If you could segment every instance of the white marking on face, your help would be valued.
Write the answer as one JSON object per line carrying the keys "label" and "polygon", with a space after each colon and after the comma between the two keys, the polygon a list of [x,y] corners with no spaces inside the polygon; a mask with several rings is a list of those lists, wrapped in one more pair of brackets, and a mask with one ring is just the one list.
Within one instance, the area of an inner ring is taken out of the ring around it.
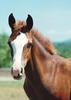
{"label": "white marking on face", "polygon": [[19,69],[20,72],[22,70],[20,69],[25,67],[27,62],[26,59],[23,59],[23,66],[22,63],[22,57],[23,47],[28,43],[28,39],[26,35],[23,33],[22,33],[16,37],[16,39],[11,42],[11,43],[13,50],[14,55],[13,58],[13,66],[12,64],[13,70]]}

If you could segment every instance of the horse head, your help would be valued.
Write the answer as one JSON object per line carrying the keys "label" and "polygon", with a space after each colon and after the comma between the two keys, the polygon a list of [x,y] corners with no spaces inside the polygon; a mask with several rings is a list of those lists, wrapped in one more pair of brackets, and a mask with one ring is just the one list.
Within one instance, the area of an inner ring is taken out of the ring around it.
{"label": "horse head", "polygon": [[9,44],[11,50],[11,54],[13,59],[13,62],[11,70],[12,76],[16,79],[20,79],[22,77],[23,73],[23,69],[26,65],[28,61],[30,58],[30,53],[31,49],[30,51],[32,45],[31,30],[33,26],[33,20],[31,16],[29,14],[26,20],[26,22],[22,21],[18,21],[18,23],[15,19],[15,18],[12,13],[8,16],[10,17],[8,19],[9,25],[10,27],[12,32],[9,38],[8,44]]}

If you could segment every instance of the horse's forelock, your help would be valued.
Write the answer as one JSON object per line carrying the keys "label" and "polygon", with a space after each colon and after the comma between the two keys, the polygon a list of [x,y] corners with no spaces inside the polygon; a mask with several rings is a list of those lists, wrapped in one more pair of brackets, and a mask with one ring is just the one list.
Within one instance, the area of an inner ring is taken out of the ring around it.
{"label": "horse's forelock", "polygon": [[21,28],[26,26],[26,22],[24,21],[17,21],[14,26],[14,30],[20,30]]}

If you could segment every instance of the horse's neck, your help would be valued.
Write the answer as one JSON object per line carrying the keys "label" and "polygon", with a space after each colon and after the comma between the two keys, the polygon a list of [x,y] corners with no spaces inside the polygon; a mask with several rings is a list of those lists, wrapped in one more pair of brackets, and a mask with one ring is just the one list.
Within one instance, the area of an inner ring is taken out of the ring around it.
{"label": "horse's neck", "polygon": [[[35,37],[33,37],[33,51],[32,52],[34,52],[38,57],[41,57],[41,58],[47,58],[48,59],[48,58],[51,58],[52,55],[47,51],[45,49],[42,45]],[[35,51],[35,52],[34,51]]]}
{"label": "horse's neck", "polygon": [[44,76],[44,72],[45,73],[47,68],[46,63],[52,59],[52,55],[48,54],[50,53],[46,51],[43,47],[38,41],[38,39],[37,41],[34,37],[33,42],[32,55],[32,60],[34,65],[32,66],[36,68],[33,68],[37,70],[39,75],[40,75],[40,79],[41,78]]}

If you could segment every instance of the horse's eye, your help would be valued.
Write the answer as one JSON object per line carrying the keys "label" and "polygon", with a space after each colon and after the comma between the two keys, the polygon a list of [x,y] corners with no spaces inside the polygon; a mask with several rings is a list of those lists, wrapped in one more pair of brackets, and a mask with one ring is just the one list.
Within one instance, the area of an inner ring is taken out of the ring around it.
{"label": "horse's eye", "polygon": [[27,45],[27,49],[28,48],[32,47],[32,43],[29,42]]}

